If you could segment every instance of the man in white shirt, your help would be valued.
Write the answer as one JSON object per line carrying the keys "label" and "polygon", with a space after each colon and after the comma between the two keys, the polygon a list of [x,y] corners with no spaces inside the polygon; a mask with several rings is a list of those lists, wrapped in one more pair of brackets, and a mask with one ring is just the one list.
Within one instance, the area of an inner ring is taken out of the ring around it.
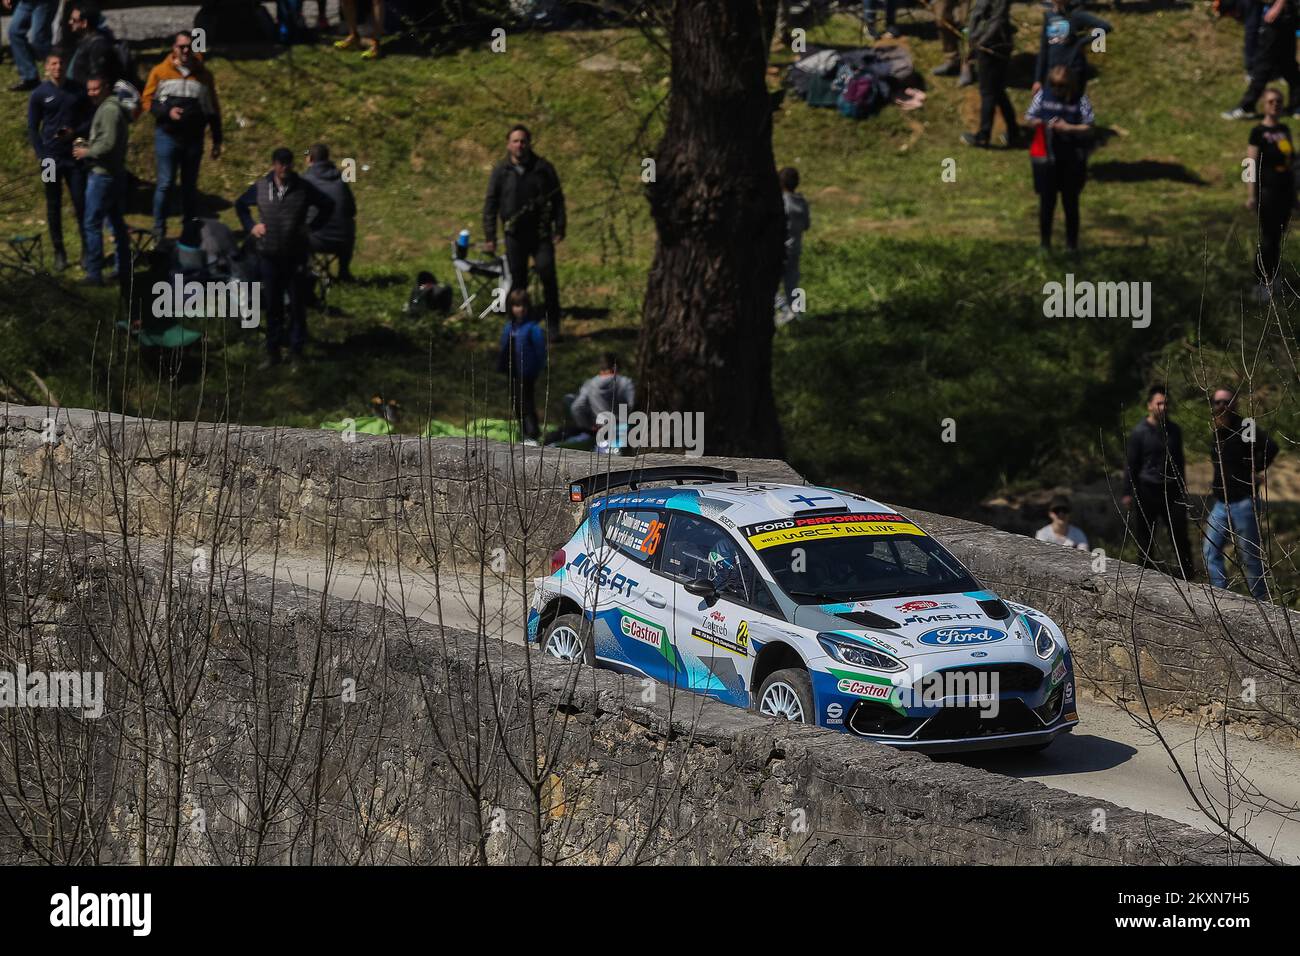
{"label": "man in white shirt", "polygon": [[1037,540],[1056,544],[1085,551],[1089,550],[1087,538],[1080,528],[1070,523],[1070,503],[1068,499],[1058,495],[1049,504],[1049,513],[1050,523],[1039,530],[1036,535]]}

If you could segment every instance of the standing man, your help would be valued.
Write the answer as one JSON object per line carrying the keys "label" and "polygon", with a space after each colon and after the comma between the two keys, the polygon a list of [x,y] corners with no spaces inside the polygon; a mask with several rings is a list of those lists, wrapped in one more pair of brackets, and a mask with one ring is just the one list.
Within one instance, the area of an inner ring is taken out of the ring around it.
{"label": "standing man", "polygon": [[528,289],[528,264],[531,257],[542,283],[548,332],[554,342],[559,340],[560,303],[555,261],[555,245],[564,239],[566,224],[565,202],[558,176],[551,163],[531,151],[531,132],[522,124],[511,127],[507,140],[507,155],[493,170],[490,177],[483,211],[484,247],[489,254],[495,253],[498,215],[505,234],[506,256],[514,289]]}
{"label": "standing man", "polygon": [[[272,171],[254,182],[235,203],[236,212],[244,228],[258,243],[260,281],[263,298],[262,308],[267,316],[267,357],[259,368],[265,369],[280,364],[284,333],[285,295],[289,298],[289,327],[287,335],[291,367],[296,368],[301,361],[306,337],[305,292],[303,278],[310,247],[309,210],[317,210],[313,222],[317,228],[328,222],[333,212],[333,204],[328,197],[293,171],[293,153],[282,146],[272,153]],[[262,220],[255,224],[249,211],[255,205]]]}
{"label": "standing man", "polygon": [[1288,98],[1287,113],[1294,114],[1300,109],[1300,68],[1296,61],[1296,17],[1295,0],[1274,0],[1262,14],[1253,60],[1251,64],[1248,88],[1237,106],[1221,114],[1224,119],[1235,120],[1250,118],[1268,82],[1275,77],[1284,78],[1288,86]]}
{"label": "standing man", "polygon": [[210,125],[212,132],[211,158],[215,160],[221,155],[222,137],[221,115],[214,79],[192,47],[192,35],[186,30],[175,35],[171,52],[149,72],[142,99],[141,109],[153,114],[157,122],[154,136],[157,182],[153,199],[154,239],[161,240],[165,235],[168,197],[179,174],[181,183],[182,225],[197,217],[198,177],[204,147],[205,131]]}
{"label": "standing man", "polygon": [[117,55],[115,37],[95,3],[84,0],[70,7],[68,20],[69,36],[64,38],[64,47],[71,53],[65,71],[72,82],[85,85],[90,76],[97,75],[105,78],[110,89],[122,75],[123,67]]}
{"label": "standing man", "polygon": [[1014,26],[1010,16],[1010,0],[974,0],[967,31],[968,41],[976,61],[981,102],[979,130],[974,133],[963,133],[960,138],[964,144],[984,148],[990,143],[995,111],[1000,111],[1006,126],[1005,145],[1011,149],[1019,146],[1019,127],[1017,118],[1007,92],[1007,77],[1013,49]]}
{"label": "standing man", "polygon": [[320,143],[311,147],[307,154],[308,166],[303,175],[305,179],[327,196],[333,204],[333,214],[326,223],[310,223],[313,227],[310,237],[312,251],[337,255],[339,259],[339,280],[345,282],[353,281],[350,266],[354,253],[356,232],[356,204],[350,185],[344,180],[340,171],[330,160],[330,151],[326,144]]}
{"label": "standing man", "polygon": [[6,12],[12,12],[8,36],[19,80],[8,89],[12,92],[27,92],[35,89],[40,83],[37,64],[44,60],[51,47],[53,25],[58,10],[58,0],[0,0]]}
{"label": "standing man", "polygon": [[1251,594],[1258,600],[1267,600],[1268,592],[1264,576],[1258,519],[1259,497],[1262,475],[1277,455],[1279,446],[1252,420],[1246,423],[1234,410],[1235,399],[1232,390],[1221,388],[1213,392],[1212,405],[1214,433],[1211,455],[1214,472],[1212,488],[1213,505],[1207,521],[1203,555],[1211,584],[1220,588],[1228,586],[1224,552],[1229,539],[1233,539]]}
{"label": "standing man", "polygon": [[87,144],[73,147],[73,158],[89,161],[90,167],[85,196],[85,275],[81,285],[102,286],[103,243],[102,230],[104,219],[108,220],[114,236],[118,281],[124,293],[129,291],[131,276],[130,238],[124,217],[127,188],[126,158],[129,134],[130,113],[118,98],[112,95],[110,81],[104,76],[91,76],[86,83],[86,95],[95,108]]}
{"label": "standing man", "polygon": [[1168,400],[1165,386],[1153,385],[1148,391],[1147,416],[1135,426],[1128,439],[1124,488],[1122,502],[1129,511],[1129,529],[1138,546],[1144,567],[1156,567],[1151,557],[1158,523],[1162,521],[1167,525],[1181,577],[1189,580],[1193,573],[1187,530],[1188,507],[1185,496],[1185,463],[1181,428],[1168,418]]}
{"label": "standing man", "polygon": [[89,134],[93,109],[83,90],[64,79],[64,55],[55,51],[47,55],[45,63],[46,80],[32,92],[28,105],[28,126],[29,140],[36,154],[45,195],[47,223],[53,249],[54,269],[61,272],[68,267],[62,227],[62,194],[65,183],[71,198],[84,260],[86,248],[86,238],[84,221],[86,177],[82,166],[73,156],[73,141]]}

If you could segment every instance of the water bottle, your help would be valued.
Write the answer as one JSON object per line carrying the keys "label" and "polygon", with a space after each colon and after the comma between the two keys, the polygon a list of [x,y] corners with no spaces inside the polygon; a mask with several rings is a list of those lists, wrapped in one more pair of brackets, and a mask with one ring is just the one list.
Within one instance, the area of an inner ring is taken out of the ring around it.
{"label": "water bottle", "polygon": [[457,236],[456,245],[456,256],[460,259],[466,259],[468,255],[470,243],[470,231],[467,229],[462,229]]}

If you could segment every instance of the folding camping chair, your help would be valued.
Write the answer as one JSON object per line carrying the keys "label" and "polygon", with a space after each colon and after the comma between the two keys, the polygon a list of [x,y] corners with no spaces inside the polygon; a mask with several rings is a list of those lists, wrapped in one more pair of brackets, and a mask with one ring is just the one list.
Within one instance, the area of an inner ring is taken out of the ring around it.
{"label": "folding camping chair", "polygon": [[478,297],[485,295],[487,300],[478,317],[482,317],[491,311],[498,292],[502,301],[511,288],[511,277],[507,260],[504,256],[481,260],[461,258],[453,241],[452,247],[453,255],[452,264],[461,295],[459,309],[471,316],[475,315],[473,304]]}
{"label": "folding camping chair", "polygon": [[338,280],[340,273],[340,257],[334,253],[313,250],[310,257],[309,272],[312,300],[322,311],[326,308],[329,290]]}
{"label": "folding camping chair", "polygon": [[41,233],[31,235],[14,235],[6,241],[7,250],[0,252],[0,258],[4,264],[17,271],[35,274],[43,265],[43,247]]}

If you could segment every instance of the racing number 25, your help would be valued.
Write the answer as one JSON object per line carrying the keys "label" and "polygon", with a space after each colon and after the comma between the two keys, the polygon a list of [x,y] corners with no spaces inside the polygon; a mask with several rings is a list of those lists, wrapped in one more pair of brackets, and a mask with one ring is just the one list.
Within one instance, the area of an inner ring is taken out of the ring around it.
{"label": "racing number 25", "polygon": [[650,556],[654,555],[659,545],[664,525],[659,519],[652,519],[648,527],[645,535],[639,547],[646,554]]}

